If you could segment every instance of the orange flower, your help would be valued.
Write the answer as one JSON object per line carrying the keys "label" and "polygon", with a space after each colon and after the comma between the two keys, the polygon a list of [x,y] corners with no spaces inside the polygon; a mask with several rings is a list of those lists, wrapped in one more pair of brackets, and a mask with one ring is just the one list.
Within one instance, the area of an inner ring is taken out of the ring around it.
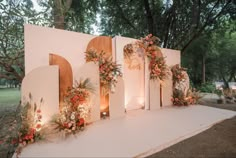
{"label": "orange flower", "polygon": [[65,128],[69,128],[68,123],[64,123],[63,125]]}
{"label": "orange flower", "polygon": [[36,127],[37,129],[41,128],[41,124],[37,124]]}
{"label": "orange flower", "polygon": [[79,126],[83,125],[85,121],[84,118],[80,118],[78,123],[78,127]]}

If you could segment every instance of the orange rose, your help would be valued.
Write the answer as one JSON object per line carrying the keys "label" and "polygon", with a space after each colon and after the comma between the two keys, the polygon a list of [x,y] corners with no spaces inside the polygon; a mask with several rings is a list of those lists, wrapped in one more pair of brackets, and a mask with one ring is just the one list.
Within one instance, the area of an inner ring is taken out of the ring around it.
{"label": "orange rose", "polygon": [[37,124],[36,127],[37,129],[41,128],[41,124]]}

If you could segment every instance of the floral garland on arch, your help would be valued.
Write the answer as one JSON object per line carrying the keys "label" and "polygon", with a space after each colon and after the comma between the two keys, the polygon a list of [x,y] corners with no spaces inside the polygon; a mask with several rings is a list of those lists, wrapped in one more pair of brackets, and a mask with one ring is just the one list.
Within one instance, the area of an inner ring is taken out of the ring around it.
{"label": "floral garland on arch", "polygon": [[166,64],[165,59],[163,57],[159,57],[159,58],[152,59],[149,64],[150,74],[150,79],[158,79],[162,81],[168,78],[169,73],[169,69],[167,65]]}
{"label": "floral garland on arch", "polygon": [[129,68],[127,69],[136,70],[140,70],[142,67],[142,63],[141,63],[143,60],[143,55],[141,51],[135,51],[133,50],[138,49],[132,44],[129,44],[125,45],[123,50],[124,54],[124,61],[126,65]]}
{"label": "floral garland on arch", "polygon": [[154,36],[151,33],[144,38],[141,38],[141,41],[138,41],[137,44],[145,50],[145,54],[149,60],[150,80],[151,79],[158,79],[162,81],[168,78],[169,74],[169,70],[164,57],[162,57],[162,54],[160,48],[157,46],[160,44],[160,40],[158,37]]}
{"label": "floral garland on arch", "polygon": [[93,87],[89,79],[84,79],[86,80],[80,80],[80,82],[76,81],[74,86],[73,87],[69,87],[67,92],[64,98],[64,106],[61,110],[60,114],[55,115],[52,120],[56,125],[55,129],[60,130],[58,131],[63,131],[65,135],[72,134],[74,134],[84,129],[84,128],[86,124],[86,120],[89,119],[90,115],[90,111],[91,107],[89,106],[90,96],[90,95],[93,91]]}
{"label": "floral garland on arch", "polygon": [[98,62],[99,66],[100,80],[101,85],[105,90],[103,91],[109,91],[114,87],[116,86],[117,80],[118,77],[122,77],[122,74],[120,69],[120,65],[115,62],[113,62],[112,57],[105,57],[105,52],[97,53],[97,51],[92,49],[88,50],[90,51],[85,52],[86,57],[85,57],[87,62],[92,61],[96,63]]}
{"label": "floral garland on arch", "polygon": [[[167,65],[164,57],[162,57],[161,49],[157,46],[160,44],[160,40],[158,37],[154,36],[151,33],[135,43],[134,45],[130,44],[125,46],[124,49],[124,54],[125,58],[130,59],[130,58],[134,53],[138,53],[138,56],[142,57],[144,59],[145,55],[147,57],[149,61],[150,79],[154,79],[152,80],[158,79],[162,81],[168,78],[170,70],[169,69]],[[133,49],[136,49],[136,51],[133,51]]]}

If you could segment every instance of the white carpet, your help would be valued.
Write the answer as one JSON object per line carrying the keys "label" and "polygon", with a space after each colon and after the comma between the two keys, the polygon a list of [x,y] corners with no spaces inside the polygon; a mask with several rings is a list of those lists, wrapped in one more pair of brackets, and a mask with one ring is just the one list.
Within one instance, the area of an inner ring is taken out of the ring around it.
{"label": "white carpet", "polygon": [[75,137],[71,137],[63,141],[59,141],[51,143],[37,143],[30,145],[23,149],[20,157],[141,157],[149,155],[161,150],[169,146],[194,135],[203,131],[215,124],[225,119],[230,118],[236,115],[236,112],[197,105],[186,107],[169,107],[154,111],[136,110],[128,112],[127,115],[123,118],[111,120],[104,120],[96,122],[86,128],[86,130],[80,133]]}

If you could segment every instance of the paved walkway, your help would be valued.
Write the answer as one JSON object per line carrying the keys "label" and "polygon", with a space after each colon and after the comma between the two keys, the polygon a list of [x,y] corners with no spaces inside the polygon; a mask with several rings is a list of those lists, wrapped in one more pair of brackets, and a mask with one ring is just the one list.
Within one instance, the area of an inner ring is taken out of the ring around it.
{"label": "paved walkway", "polygon": [[87,127],[87,129],[79,134],[75,137],[71,137],[63,141],[57,141],[50,143],[37,143],[30,145],[23,149],[20,157],[133,157],[146,156],[157,152],[167,147],[203,131],[222,120],[236,116],[236,112],[203,106],[197,105],[186,107],[169,107],[154,111],[146,111],[142,110],[130,111],[124,118],[112,120],[105,120],[97,122]]}

